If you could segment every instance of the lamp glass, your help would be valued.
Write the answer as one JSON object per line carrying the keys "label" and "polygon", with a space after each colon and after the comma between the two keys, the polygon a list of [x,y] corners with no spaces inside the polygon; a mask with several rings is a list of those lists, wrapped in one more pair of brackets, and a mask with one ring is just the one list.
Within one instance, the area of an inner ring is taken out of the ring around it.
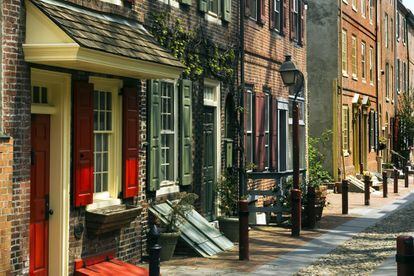
{"label": "lamp glass", "polygon": [[283,81],[286,86],[291,86],[295,84],[296,78],[296,72],[292,70],[287,71],[281,72],[281,76]]}

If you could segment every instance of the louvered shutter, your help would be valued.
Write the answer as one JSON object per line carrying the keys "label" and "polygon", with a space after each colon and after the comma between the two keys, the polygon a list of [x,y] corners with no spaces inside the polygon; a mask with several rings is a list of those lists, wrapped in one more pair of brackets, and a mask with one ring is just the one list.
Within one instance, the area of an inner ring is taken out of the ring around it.
{"label": "louvered shutter", "polygon": [[258,171],[264,171],[265,167],[265,115],[266,117],[265,110],[265,97],[264,93],[256,93],[255,98],[255,144],[254,142],[255,148],[254,154],[255,158],[255,162]]}
{"label": "louvered shutter", "polygon": [[181,125],[180,130],[180,162],[181,166],[180,171],[180,185],[190,185],[192,182],[192,82],[189,80],[182,80],[180,90],[180,120]]}
{"label": "louvered shutter", "polygon": [[293,1],[295,0],[289,0],[289,15],[290,33],[290,39],[293,40],[294,40],[295,36],[295,32],[294,15],[294,5]]}
{"label": "louvered shutter", "polygon": [[244,90],[243,95],[244,111],[243,118],[244,122],[243,133],[243,139],[244,153],[246,160],[248,160],[247,155],[247,124],[248,116],[246,108],[247,100],[247,90]]}
{"label": "louvered shutter", "polygon": [[73,171],[74,195],[74,206],[84,206],[93,203],[94,181],[94,156],[93,121],[93,85],[86,82],[76,81],[74,85],[73,105],[74,111],[73,116],[74,124],[74,146],[73,153],[74,167]]}
{"label": "louvered shutter", "polygon": [[231,0],[222,0],[223,6],[223,15],[222,19],[227,22],[230,22],[231,20]]}
{"label": "louvered shutter", "polygon": [[288,29],[289,15],[289,1],[291,0],[282,0],[283,2],[282,15],[281,15],[283,19],[282,26],[281,26],[283,34],[287,34],[288,33]]}
{"label": "louvered shutter", "polygon": [[374,119],[375,117],[374,122],[375,120],[374,125],[375,129],[374,132],[375,138],[374,140],[375,148],[378,152],[378,132],[379,134],[378,125],[378,114],[376,111],[374,114]]}
{"label": "louvered shutter", "polygon": [[207,12],[208,10],[208,5],[207,0],[198,0],[199,11],[203,12]]}
{"label": "louvered shutter", "polygon": [[271,163],[271,169],[276,171],[278,166],[277,161],[278,153],[277,155],[278,150],[277,127],[278,129],[277,119],[277,115],[278,111],[277,106],[277,100],[274,98],[272,98],[271,103],[271,110],[270,114],[271,118],[271,138],[270,147],[271,155],[270,153]]}
{"label": "louvered shutter", "polygon": [[139,139],[138,134],[139,129],[138,104],[138,91],[136,87],[124,87],[123,92],[123,119],[122,123],[123,131],[123,142],[122,146],[123,152],[123,173],[122,177],[123,189],[122,193],[124,198],[130,198],[138,195],[138,169],[139,164],[138,160],[139,148]]}
{"label": "louvered shutter", "polygon": [[160,101],[161,87],[160,81],[156,80],[149,81],[150,90],[148,94],[149,102],[149,143],[149,161],[148,159],[149,167],[148,165],[149,173],[149,184],[148,189],[151,191],[156,191],[160,186],[160,169],[161,153],[160,149],[161,145],[160,135],[161,127],[161,103]]}
{"label": "louvered shutter", "polygon": [[263,24],[267,23],[266,22],[266,0],[257,0],[261,2],[259,3],[260,7],[260,22]]}
{"label": "louvered shutter", "polygon": [[305,20],[305,5],[303,0],[301,0],[300,3],[300,43],[301,45],[305,45],[305,25],[306,27]]}

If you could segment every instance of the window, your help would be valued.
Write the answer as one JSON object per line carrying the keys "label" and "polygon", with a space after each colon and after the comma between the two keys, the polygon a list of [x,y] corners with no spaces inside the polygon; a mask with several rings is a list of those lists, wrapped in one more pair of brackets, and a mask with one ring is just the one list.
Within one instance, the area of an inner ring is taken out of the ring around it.
{"label": "window", "polygon": [[37,104],[48,104],[48,91],[46,87],[32,86],[32,103]]}
{"label": "window", "polygon": [[273,24],[274,24],[273,28],[280,33],[282,32],[283,20],[283,15],[282,11],[283,11],[282,7],[281,0],[274,0],[273,3]]}
{"label": "window", "polygon": [[389,63],[386,63],[385,70],[385,82],[386,90],[385,88],[386,95],[385,95],[388,100],[389,98],[389,90],[390,82],[389,67]]}
{"label": "window", "polygon": [[352,36],[352,54],[351,58],[352,66],[352,76],[355,80],[358,76],[357,59],[357,40],[356,36]]}
{"label": "window", "polygon": [[390,32],[390,39],[391,49],[394,49],[394,32],[395,28],[392,17],[390,20],[390,27],[391,25]]}
{"label": "window", "polygon": [[405,17],[403,18],[402,31],[403,42],[404,46],[406,44],[407,32],[407,22]]}
{"label": "window", "polygon": [[252,90],[247,90],[246,97],[245,109],[246,123],[246,139],[245,143],[246,155],[246,165],[251,164],[254,162],[253,155],[253,104],[253,95]]}
{"label": "window", "polygon": [[369,114],[369,151],[374,150],[375,148],[375,113],[372,109]]}
{"label": "window", "polygon": [[348,31],[344,30],[342,32],[342,71],[346,76],[348,69],[348,65],[347,60],[348,56],[347,51],[347,32]]}
{"label": "window", "polygon": [[259,0],[247,0],[248,2],[249,7],[248,7],[250,11],[249,10],[250,14],[249,15],[251,19],[256,20],[260,19],[258,17],[258,10]]}
{"label": "window", "polygon": [[369,0],[369,18],[370,24],[373,24],[374,14],[374,0]]}
{"label": "window", "polygon": [[293,26],[292,27],[295,35],[294,39],[299,42],[300,40],[301,35],[300,20],[300,16],[299,11],[300,7],[299,5],[301,4],[299,0],[293,0],[292,17]]}
{"label": "window", "polygon": [[394,68],[392,64],[390,67],[390,87],[389,92],[392,94],[388,96],[392,96],[394,93],[393,94],[394,90]]}
{"label": "window", "polygon": [[389,14],[385,13],[384,20],[384,31],[385,47],[388,48],[389,46],[389,32],[388,19],[388,15]]}
{"label": "window", "polygon": [[288,150],[288,103],[286,102],[278,102],[278,117],[277,115],[278,121],[277,125],[278,127],[278,171],[281,172],[286,171],[288,168],[287,160]]}
{"label": "window", "polygon": [[220,10],[219,0],[208,0],[208,11],[216,15],[219,15],[219,10],[220,12],[219,8]]}
{"label": "window", "polygon": [[361,45],[361,67],[362,80],[365,81],[366,79],[366,46],[365,42],[362,42]]}
{"label": "window", "polygon": [[161,186],[163,182],[175,182],[175,174],[174,176],[175,168],[174,156],[175,152],[175,134],[176,136],[175,120],[174,89],[173,83],[161,82],[161,93],[160,97],[161,103],[161,110],[160,114],[161,118],[161,127],[160,131],[161,145],[160,175]]}
{"label": "window", "polygon": [[342,108],[342,132],[343,150],[344,152],[349,153],[349,108],[347,105],[343,105]]}
{"label": "window", "polygon": [[268,90],[265,93],[265,170],[269,170],[271,161],[270,152],[270,145],[271,141],[270,134],[270,127],[271,107],[271,98]]}
{"label": "window", "polygon": [[396,15],[397,16],[396,19],[396,37],[398,42],[400,39],[400,32],[401,26],[400,21],[401,21],[400,17],[400,13],[398,11]]}
{"label": "window", "polygon": [[99,91],[94,91],[94,173],[95,193],[106,192],[108,191],[109,159],[109,140],[111,139],[112,131],[112,97],[111,92]]}
{"label": "window", "polygon": [[398,94],[400,91],[400,81],[401,83],[400,73],[401,69],[400,71],[401,66],[400,63],[400,59],[397,59],[396,68],[396,89]]}
{"label": "window", "polygon": [[[300,160],[300,168],[305,168],[305,148],[306,144],[305,139],[305,108],[304,99],[302,95],[297,98],[299,109],[299,138]],[[293,139],[292,135],[293,127],[293,118],[292,114],[293,108],[293,102],[294,96],[289,96],[289,118],[288,141],[287,165],[288,170],[293,170]]]}
{"label": "window", "polygon": [[352,0],[352,7],[356,12],[357,10],[357,0]]}
{"label": "window", "polygon": [[370,47],[369,54],[369,63],[370,61],[369,67],[369,71],[370,83],[373,84],[374,84],[374,70],[373,72],[374,68],[374,51],[373,47]]}
{"label": "window", "polygon": [[361,0],[361,13],[364,18],[366,17],[366,0]]}
{"label": "window", "polygon": [[407,65],[404,61],[403,66],[403,92],[407,92],[408,87],[407,80],[408,79],[407,72]]}

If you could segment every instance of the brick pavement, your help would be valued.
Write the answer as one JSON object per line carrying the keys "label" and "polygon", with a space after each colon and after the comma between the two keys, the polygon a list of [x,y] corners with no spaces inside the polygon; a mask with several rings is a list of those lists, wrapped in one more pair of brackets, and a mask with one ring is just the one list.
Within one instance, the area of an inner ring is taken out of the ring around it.
{"label": "brick pavement", "polygon": [[290,235],[290,229],[271,226],[253,226],[250,232],[250,261],[238,261],[238,248],[237,243],[232,250],[218,255],[211,258],[206,258],[187,256],[178,256],[167,262],[161,264],[163,275],[219,275],[225,272],[227,274],[242,274],[251,272],[269,262],[277,260],[278,256],[291,252],[318,237],[341,225],[350,220],[361,217],[368,212],[386,206],[410,193],[414,193],[414,179],[410,178],[410,188],[404,188],[404,180],[399,180],[399,193],[395,195],[389,181],[389,193],[388,198],[382,198],[382,192],[371,194],[371,204],[369,207],[364,205],[364,193],[349,193],[349,211],[350,215],[345,216],[341,214],[341,194],[328,193],[328,205],[324,210],[324,214],[322,219],[314,230],[302,230],[300,238],[292,238]]}

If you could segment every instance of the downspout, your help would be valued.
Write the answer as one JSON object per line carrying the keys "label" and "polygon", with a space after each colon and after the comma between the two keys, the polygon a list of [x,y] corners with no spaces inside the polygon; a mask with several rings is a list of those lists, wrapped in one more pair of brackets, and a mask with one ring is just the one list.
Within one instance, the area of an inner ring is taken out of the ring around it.
{"label": "downspout", "polygon": [[[340,135],[341,139],[340,145],[341,144],[340,152],[342,167],[342,179],[346,179],[345,163],[345,159],[343,147],[344,147],[343,142],[343,133],[342,129],[343,123],[342,113],[343,99],[343,92],[342,61],[343,63],[342,56],[342,44],[343,46],[342,35],[343,25],[342,18],[343,14],[342,13],[342,0],[338,0],[339,6],[339,10],[340,14],[339,17],[339,29],[338,33],[339,37],[340,52],[339,54],[340,58],[340,62],[338,65],[338,75],[339,87],[340,91],[339,96],[340,106],[338,107],[337,114],[339,113],[340,115],[340,126],[338,126],[338,130],[342,130],[341,131]],[[335,92],[334,90],[334,93],[338,94],[337,87]],[[337,117],[335,121],[338,121]],[[348,128],[349,130],[349,125]]]}
{"label": "downspout", "polygon": [[[379,95],[380,87],[379,89],[380,83],[380,73],[379,69],[380,63],[380,54],[379,49],[380,41],[378,37],[380,33],[379,26],[381,25],[377,23],[382,21],[379,18],[379,8],[378,1],[375,1],[376,4],[375,9],[375,45],[376,43],[375,52],[376,61],[375,68],[375,73],[376,81],[375,79],[376,95],[376,99],[377,125],[376,127],[377,133],[373,134],[377,136],[376,143],[377,141],[377,145],[375,145],[376,152],[377,156],[377,160],[379,160],[379,155],[380,151],[378,150],[378,142],[380,130],[380,124],[381,118],[379,118],[379,108],[380,102]],[[382,168],[382,164],[379,164],[380,166],[377,165],[378,168]]]}
{"label": "downspout", "polygon": [[244,26],[245,4],[245,0],[240,0],[239,18],[240,18],[239,24],[240,32],[239,36],[240,40],[239,50],[240,54],[240,77],[239,98],[239,144],[240,148],[239,153],[239,199],[241,199],[246,193],[245,166],[244,153],[245,152],[244,147],[244,100],[245,82],[244,78],[245,76],[244,67],[245,59],[244,44]]}

